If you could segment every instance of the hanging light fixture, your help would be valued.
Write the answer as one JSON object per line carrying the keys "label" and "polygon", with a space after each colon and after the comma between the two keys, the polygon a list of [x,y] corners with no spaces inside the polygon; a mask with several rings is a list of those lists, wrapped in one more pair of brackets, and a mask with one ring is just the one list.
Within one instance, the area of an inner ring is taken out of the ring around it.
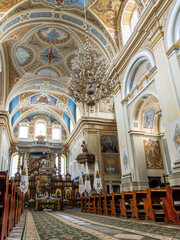
{"label": "hanging light fixture", "polygon": [[69,95],[76,101],[74,102],[79,102],[85,104],[90,107],[94,106],[98,102],[102,99],[109,97],[113,91],[113,86],[110,80],[107,75],[106,71],[107,65],[107,60],[100,58],[101,54],[98,50],[95,50],[95,46],[91,46],[89,39],[89,31],[87,23],[86,5],[84,0],[84,4],[85,26],[85,38],[86,42],[83,50],[81,50],[77,53],[76,60],[77,64],[75,69],[74,67],[70,75],[70,80],[68,85]]}

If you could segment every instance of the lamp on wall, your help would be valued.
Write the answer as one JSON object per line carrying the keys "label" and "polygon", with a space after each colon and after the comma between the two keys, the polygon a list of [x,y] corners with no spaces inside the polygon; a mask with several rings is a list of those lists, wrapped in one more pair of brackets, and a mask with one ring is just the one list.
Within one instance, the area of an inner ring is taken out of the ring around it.
{"label": "lamp on wall", "polygon": [[83,49],[79,51],[76,57],[76,68],[72,69],[70,76],[70,80],[68,85],[69,95],[76,101],[74,102],[79,102],[91,107],[93,106],[102,99],[109,97],[113,91],[113,86],[110,80],[107,75],[106,71],[107,65],[107,60],[100,58],[101,54],[97,49],[95,51],[95,46],[92,46],[89,39],[89,29],[87,23],[87,14],[86,5],[84,0],[84,4],[85,26],[85,41],[86,39],[85,45]]}

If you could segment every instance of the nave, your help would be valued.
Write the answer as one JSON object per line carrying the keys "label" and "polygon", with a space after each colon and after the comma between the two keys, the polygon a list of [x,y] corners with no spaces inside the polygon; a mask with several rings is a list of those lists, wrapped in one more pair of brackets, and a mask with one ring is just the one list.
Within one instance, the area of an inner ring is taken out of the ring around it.
{"label": "nave", "polygon": [[[70,240],[68,239],[77,240],[97,240],[101,239],[106,240],[113,240],[117,239],[130,240],[130,239],[147,240],[160,239],[167,240],[174,239],[172,240],[180,239],[180,226],[168,224],[140,221],[130,219],[110,217],[89,214],[87,213],[83,213],[78,209],[72,209],[61,212],[54,212],[52,213],[36,211],[26,211],[26,224],[25,226],[23,240]],[[11,240],[10,238],[7,240]]]}

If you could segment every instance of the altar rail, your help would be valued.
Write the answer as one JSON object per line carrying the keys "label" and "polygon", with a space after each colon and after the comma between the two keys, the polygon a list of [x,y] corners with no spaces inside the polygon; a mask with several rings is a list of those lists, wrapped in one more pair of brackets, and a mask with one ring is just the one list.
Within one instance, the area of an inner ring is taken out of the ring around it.
{"label": "altar rail", "polygon": [[172,187],[168,185],[164,188],[147,188],[145,191],[141,190],[134,190],[131,192],[114,193],[110,194],[99,195],[84,197],[81,198],[81,211],[87,213],[92,213],[96,214],[105,215],[117,216],[133,218],[150,220],[157,221],[172,222],[178,224],[180,223],[180,186]]}
{"label": "altar rail", "polygon": [[14,183],[14,181],[9,181],[8,171],[0,171],[0,240],[2,240],[6,239],[8,234],[15,225],[16,224],[17,224],[24,209],[24,196],[22,192],[21,193],[19,189],[17,189]]}

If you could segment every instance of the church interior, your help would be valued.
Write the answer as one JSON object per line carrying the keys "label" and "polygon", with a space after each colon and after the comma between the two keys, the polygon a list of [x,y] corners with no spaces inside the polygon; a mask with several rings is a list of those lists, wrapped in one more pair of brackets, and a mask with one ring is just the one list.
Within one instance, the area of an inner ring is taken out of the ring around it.
{"label": "church interior", "polygon": [[6,0],[0,0],[0,240],[69,240],[91,240],[140,239],[144,240],[163,239],[180,239],[180,0]]}

